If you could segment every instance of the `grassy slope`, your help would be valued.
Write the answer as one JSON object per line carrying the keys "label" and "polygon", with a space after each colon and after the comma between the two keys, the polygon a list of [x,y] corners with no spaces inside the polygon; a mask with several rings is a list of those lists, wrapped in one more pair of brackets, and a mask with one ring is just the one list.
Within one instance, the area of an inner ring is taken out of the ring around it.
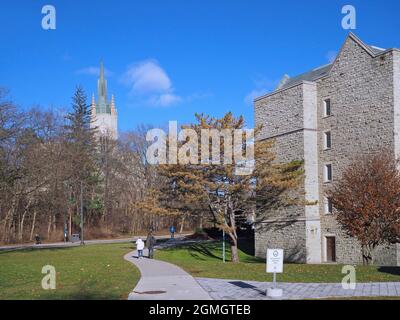
{"label": "grassy slope", "polygon": [[[88,245],[84,247],[24,250],[11,252],[0,252],[0,299],[117,299],[126,298],[129,292],[134,288],[140,277],[140,273],[136,267],[123,259],[123,255],[132,250],[133,244],[116,244]],[[57,275],[56,290],[43,290],[41,286],[42,279],[45,275],[41,273],[43,265],[54,265]]]}
{"label": "grassy slope", "polygon": [[[266,274],[265,261],[254,257],[240,251],[240,257],[241,261],[238,265],[230,262],[223,263],[221,258],[222,254],[222,246],[220,242],[209,242],[200,244],[181,246],[183,247],[165,249],[156,251],[156,258],[176,264],[191,274],[196,277],[202,277],[232,279],[262,281],[272,281],[272,274]],[[341,273],[342,265],[326,265],[285,264],[284,269],[284,273],[277,276],[278,281],[289,282],[341,282],[344,275]],[[380,268],[376,266],[356,266],[356,280],[359,282],[400,281],[400,268]],[[229,261],[230,257],[229,248],[227,248],[228,253],[227,258]]]}

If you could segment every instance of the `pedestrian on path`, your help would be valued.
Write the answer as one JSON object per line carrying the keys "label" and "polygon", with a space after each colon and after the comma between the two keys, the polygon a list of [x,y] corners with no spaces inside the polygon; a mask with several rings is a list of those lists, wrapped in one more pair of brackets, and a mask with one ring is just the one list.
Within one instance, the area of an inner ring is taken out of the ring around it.
{"label": "pedestrian on path", "polygon": [[36,233],[35,238],[35,243],[36,245],[40,245],[41,243],[41,239],[38,233],[37,235]]}
{"label": "pedestrian on path", "polygon": [[154,252],[154,248],[156,241],[155,237],[153,236],[153,232],[151,228],[150,230],[147,237],[146,241],[146,245],[148,249],[148,256],[151,260],[153,258]]}
{"label": "pedestrian on path", "polygon": [[145,245],[142,239],[140,237],[136,242],[136,246],[138,254],[138,259],[142,258],[143,256],[143,250]]}
{"label": "pedestrian on path", "polygon": [[176,228],[172,225],[171,224],[170,229],[171,239],[174,239],[175,229]]}

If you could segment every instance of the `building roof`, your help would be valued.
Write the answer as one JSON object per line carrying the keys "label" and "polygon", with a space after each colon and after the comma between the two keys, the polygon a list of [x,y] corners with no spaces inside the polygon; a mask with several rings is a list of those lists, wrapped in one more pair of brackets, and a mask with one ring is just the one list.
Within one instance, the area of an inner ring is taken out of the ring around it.
{"label": "building roof", "polygon": [[[328,76],[331,70],[342,50],[345,44],[344,43],[342,47],[337,55],[335,60],[328,64],[319,67],[312,70],[293,77],[286,75],[282,78],[277,87],[271,92],[267,94],[255,98],[254,101],[257,101],[275,93],[300,84],[303,82],[314,82],[319,79],[323,77]],[[400,52],[400,49],[393,48],[391,49],[385,49],[370,45],[366,44],[355,35],[350,32],[348,37],[359,44],[363,48],[372,56],[375,57],[390,51],[395,50]]]}
{"label": "building roof", "polygon": [[387,50],[385,49],[374,46],[368,46],[374,54],[378,54],[383,52]]}
{"label": "building roof", "polygon": [[290,87],[303,81],[314,81],[328,74],[332,66],[332,62],[330,64],[322,66],[302,74],[289,78],[291,77],[285,79],[287,80],[281,83],[278,87],[277,89],[282,89]]}
{"label": "building roof", "polygon": [[[277,90],[285,89],[298,84],[304,81],[314,81],[318,79],[327,75],[332,67],[334,62],[324,65],[319,67],[312,70],[293,77],[290,77],[287,75],[284,76],[276,89]],[[375,56],[381,53],[386,51],[386,49],[380,48],[375,46],[365,45]],[[356,37],[355,36],[351,34],[352,37]]]}

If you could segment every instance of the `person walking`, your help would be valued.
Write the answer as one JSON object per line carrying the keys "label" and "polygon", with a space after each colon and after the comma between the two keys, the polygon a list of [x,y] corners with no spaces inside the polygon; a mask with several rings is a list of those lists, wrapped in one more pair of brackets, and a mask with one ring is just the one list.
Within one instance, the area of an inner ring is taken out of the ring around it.
{"label": "person walking", "polygon": [[175,228],[172,224],[170,227],[171,240],[172,239],[174,239]]}
{"label": "person walking", "polygon": [[148,258],[152,259],[154,255],[154,248],[156,241],[155,236],[154,238],[153,233],[152,229],[151,229],[148,234],[146,241],[146,245],[148,249]]}
{"label": "person walking", "polygon": [[138,257],[137,255],[138,259],[139,259],[143,257],[143,250],[145,245],[142,239],[140,238],[136,241],[137,253],[138,251]]}
{"label": "person walking", "polygon": [[35,238],[35,243],[36,245],[40,245],[41,243],[41,239],[38,233],[37,235],[36,233]]}

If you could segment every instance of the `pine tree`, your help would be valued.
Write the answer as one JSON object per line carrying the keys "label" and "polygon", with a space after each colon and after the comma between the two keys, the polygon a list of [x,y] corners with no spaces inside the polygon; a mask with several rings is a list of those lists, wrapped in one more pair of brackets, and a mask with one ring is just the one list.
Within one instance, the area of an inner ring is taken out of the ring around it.
{"label": "pine tree", "polygon": [[69,208],[70,216],[70,222],[72,219],[72,213],[74,209],[79,212],[81,188],[87,193],[95,187],[99,180],[98,159],[98,152],[97,143],[95,135],[95,129],[90,127],[91,121],[91,116],[90,109],[88,105],[85,93],[82,87],[78,86],[72,98],[72,112],[66,116],[67,123],[65,127],[67,147],[69,168],[68,168],[70,175],[68,181],[69,186],[71,203],[75,208]]}
{"label": "pine tree", "polygon": [[[159,189],[157,201],[152,194],[152,201],[147,210],[153,207],[153,212],[162,212],[158,207],[160,206],[174,214],[178,212],[184,215],[198,216],[207,211],[213,222],[219,229],[224,230],[230,239],[232,262],[239,262],[238,247],[237,223],[256,210],[257,191],[260,198],[259,204],[262,209],[269,203],[286,191],[296,188],[302,173],[300,161],[284,165],[273,164],[274,158],[272,151],[272,142],[260,142],[256,144],[256,156],[260,162],[252,173],[245,175],[236,174],[238,168],[244,165],[233,157],[232,163],[224,163],[225,153],[225,146],[228,140],[219,139],[219,155],[220,163],[213,164],[200,162],[193,164],[169,164],[159,166],[159,174],[165,178],[165,187]],[[230,112],[220,119],[196,113],[196,123],[182,128],[193,129],[200,138],[203,129],[215,129],[220,133],[224,130],[233,137],[234,130],[245,129],[245,122],[242,116],[236,118]],[[245,151],[247,143],[253,143],[243,134],[240,148]],[[212,141],[211,137],[206,147],[211,151]],[[201,153],[201,147],[198,151],[199,160]],[[284,203],[283,197],[280,204]],[[183,141],[180,146],[187,142]]]}

